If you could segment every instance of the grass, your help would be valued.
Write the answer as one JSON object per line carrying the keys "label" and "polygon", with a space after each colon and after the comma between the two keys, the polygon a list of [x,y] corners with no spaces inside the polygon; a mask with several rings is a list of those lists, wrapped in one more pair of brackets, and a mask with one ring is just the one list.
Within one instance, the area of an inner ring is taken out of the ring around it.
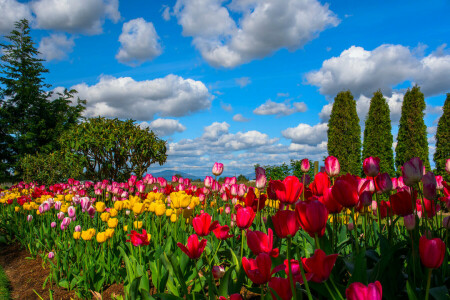
{"label": "grass", "polygon": [[10,299],[10,292],[9,285],[9,281],[6,274],[1,266],[0,267],[0,298],[1,300],[5,300]]}

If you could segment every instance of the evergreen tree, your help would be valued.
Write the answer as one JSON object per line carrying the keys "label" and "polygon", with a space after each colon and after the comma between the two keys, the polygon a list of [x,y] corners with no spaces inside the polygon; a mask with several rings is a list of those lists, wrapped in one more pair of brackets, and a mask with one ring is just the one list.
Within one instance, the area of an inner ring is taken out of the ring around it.
{"label": "evergreen tree", "polygon": [[338,158],[341,168],[341,172],[345,173],[349,172],[353,174],[360,174],[361,170],[361,129],[359,124],[359,120],[356,109],[356,103],[350,91],[344,91],[337,94],[334,101],[328,125],[328,154]]}
{"label": "evergreen tree", "polygon": [[49,72],[42,64],[43,60],[36,57],[40,54],[35,47],[35,44],[30,36],[30,29],[27,19],[16,22],[15,29],[5,38],[11,43],[7,44],[0,43],[3,54],[0,58],[0,151],[1,155],[0,170],[0,181],[7,180],[7,176],[18,172],[18,160],[28,154],[34,154],[38,152],[49,153],[57,148],[57,140],[63,131],[78,121],[84,108],[85,101],[78,99],[77,105],[70,105],[75,91],[65,91],[52,101],[53,95],[45,90],[51,87],[44,82],[43,74]]}
{"label": "evergreen tree", "polygon": [[446,159],[450,158],[450,93],[448,93],[446,100],[443,107],[443,113],[439,120],[436,135],[436,149],[434,154],[434,158],[437,174],[435,175],[444,175],[445,180],[450,182],[450,176],[446,173],[445,168]]}
{"label": "evergreen tree", "polygon": [[391,131],[390,109],[386,100],[380,91],[376,91],[371,101],[369,110],[365,124],[362,158],[363,159],[371,156],[380,158],[380,173],[388,172],[390,176],[395,176],[394,162],[394,158],[392,146],[393,142],[393,137]]}
{"label": "evergreen tree", "polygon": [[397,139],[395,163],[398,172],[400,166],[414,157],[419,157],[422,161],[428,171],[430,167],[428,156],[428,146],[426,130],[426,126],[424,122],[424,111],[426,107],[424,96],[417,85],[410,89],[408,89],[403,99],[402,110]]}

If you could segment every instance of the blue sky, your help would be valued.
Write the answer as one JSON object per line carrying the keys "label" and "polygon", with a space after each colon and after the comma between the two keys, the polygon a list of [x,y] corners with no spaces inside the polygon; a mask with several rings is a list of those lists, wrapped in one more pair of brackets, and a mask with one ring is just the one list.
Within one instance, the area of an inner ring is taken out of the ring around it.
{"label": "blue sky", "polygon": [[335,95],[342,90],[351,90],[357,103],[358,114],[363,127],[372,93],[380,88],[389,102],[395,143],[404,91],[415,83],[419,84],[426,97],[427,107],[425,121],[428,127],[430,158],[435,148],[434,134],[446,93],[450,91],[450,25],[448,21],[449,1],[368,1],[258,0],[223,1],[217,0],[129,1],[107,0],[44,0],[28,1],[0,0],[0,34],[8,33],[17,19],[27,18],[31,21],[33,38],[50,73],[45,76],[52,89],[75,88],[88,103],[86,116],[102,116],[135,119],[143,126],[148,126],[169,142],[168,160],[164,166],[151,168],[149,172],[164,169],[178,169],[198,175],[208,175],[214,161],[222,161],[229,176],[250,173],[254,164],[277,164],[307,157],[318,161],[327,155],[326,137],[327,123]]}

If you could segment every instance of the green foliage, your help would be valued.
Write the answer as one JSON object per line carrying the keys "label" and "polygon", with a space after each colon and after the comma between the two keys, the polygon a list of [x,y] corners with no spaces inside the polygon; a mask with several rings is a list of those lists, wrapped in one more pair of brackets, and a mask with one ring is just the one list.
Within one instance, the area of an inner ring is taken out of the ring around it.
{"label": "green foliage", "polygon": [[280,165],[266,165],[262,166],[258,164],[255,165],[255,170],[257,167],[261,167],[265,169],[266,176],[267,180],[282,180],[286,177],[292,174],[289,166],[285,163],[284,163]]}
{"label": "green foliage", "polygon": [[430,166],[428,158],[428,146],[426,130],[426,126],[424,122],[424,111],[426,107],[424,96],[417,85],[408,90],[405,94],[402,106],[402,112],[399,127],[397,141],[395,163],[397,169],[412,158],[415,157],[419,157],[422,161],[427,170],[430,170]]}
{"label": "green foliage", "polygon": [[0,43],[2,49],[0,77],[0,151],[2,158],[0,164],[0,181],[9,180],[12,174],[20,175],[18,166],[20,158],[28,154],[34,154],[38,152],[48,153],[57,150],[57,140],[61,133],[73,124],[77,122],[85,108],[85,101],[78,99],[76,105],[70,105],[74,96],[75,90],[67,91],[55,95],[44,90],[51,86],[44,83],[43,74],[49,72],[42,64],[43,60],[37,58],[38,52],[30,36],[30,28],[27,20],[24,19],[16,23],[16,28],[6,37],[10,44]]}
{"label": "green foliage", "polygon": [[[292,175],[298,177],[301,182],[303,174],[303,173],[301,170],[301,160],[295,160],[291,159],[290,162],[291,169]],[[310,167],[309,171],[305,174],[308,174],[312,180],[314,177],[314,161],[309,160],[310,166]]]}
{"label": "green foliage", "polygon": [[40,153],[33,155],[28,154],[21,158],[20,163],[20,167],[22,170],[24,180],[28,182],[35,181],[47,185],[65,181],[69,178],[74,178],[81,179],[86,162],[83,157],[76,156],[76,155],[69,152],[65,153],[62,151],[56,151],[48,154]]}
{"label": "green foliage", "polygon": [[133,173],[140,178],[152,163],[158,163],[161,165],[167,160],[167,153],[166,141],[160,139],[151,131],[147,128],[143,129],[132,120],[122,121],[118,119],[108,119],[101,117],[96,118],[92,118],[73,127],[62,135],[59,141],[61,145],[62,150],[78,155],[86,159],[86,170],[85,174],[86,178],[93,180],[109,179],[118,181],[125,180]]}
{"label": "green foliage", "polygon": [[436,167],[436,175],[443,175],[446,181],[450,181],[450,175],[446,174],[445,167],[446,159],[450,158],[450,93],[448,93],[446,100],[443,107],[443,113],[439,120],[436,135],[436,150],[434,154],[434,159]]}
{"label": "green foliage", "polygon": [[2,267],[0,265],[0,299],[10,299],[10,294],[9,281],[7,276]]}
{"label": "green foliage", "polygon": [[361,131],[359,123],[359,119],[356,110],[356,103],[350,91],[345,91],[338,93],[334,100],[334,102],[328,125],[328,154],[338,158],[341,168],[341,172],[345,173],[349,172],[353,174],[359,174],[361,171]]}
{"label": "green foliage", "polygon": [[248,180],[248,178],[241,174],[237,177],[237,181],[240,182],[247,182]]}
{"label": "green foliage", "polygon": [[395,176],[394,161],[394,156],[392,147],[393,141],[391,130],[390,110],[388,104],[380,91],[377,91],[371,100],[368,114],[366,118],[364,134],[362,157],[364,159],[371,156],[380,158],[380,173],[388,172],[390,176]]}

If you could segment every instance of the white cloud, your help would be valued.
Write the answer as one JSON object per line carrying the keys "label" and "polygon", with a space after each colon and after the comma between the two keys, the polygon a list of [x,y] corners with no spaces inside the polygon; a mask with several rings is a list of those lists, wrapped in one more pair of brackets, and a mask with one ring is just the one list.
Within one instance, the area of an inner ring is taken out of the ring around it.
{"label": "white cloud", "polygon": [[328,124],[326,123],[322,123],[312,126],[308,124],[300,123],[298,126],[291,128],[286,129],[281,132],[284,137],[291,140],[293,143],[298,144],[316,145],[322,142],[327,140],[327,136]]}
{"label": "white cloud", "polygon": [[107,117],[130,118],[141,121],[153,120],[154,115],[178,117],[186,115],[209,108],[211,104],[211,96],[207,88],[202,82],[184,78],[171,74],[163,78],[159,78],[151,80],[136,81],[130,77],[121,77],[117,78],[110,76],[101,76],[98,83],[90,86],[84,83],[73,86],[70,88],[77,89],[79,98],[88,100],[85,114],[90,117],[99,115]]}
{"label": "white cloud", "polygon": [[277,93],[277,97],[289,97],[289,93]]}
{"label": "white cloud", "polygon": [[306,80],[308,84],[318,86],[321,93],[333,97],[341,90],[348,89],[355,95],[363,95],[370,97],[376,90],[381,89],[384,94],[391,94],[393,87],[406,81],[412,81],[420,85],[426,96],[442,93],[450,90],[447,78],[450,78],[450,55],[444,55],[443,50],[432,53],[425,57],[420,57],[407,47],[400,45],[383,44],[370,52],[361,47],[353,46],[343,51],[339,57],[333,57],[324,61],[320,69],[306,74]]}
{"label": "white cloud", "polygon": [[337,26],[340,20],[328,9],[328,5],[321,5],[317,0],[288,0],[284,1],[270,0],[232,2],[228,8],[241,17],[238,24],[233,20],[228,9],[222,5],[222,0],[178,0],[174,8],[174,12],[180,24],[183,28],[183,35],[193,37],[193,43],[207,62],[213,66],[231,68],[251,61],[256,59],[265,57],[282,48],[294,51],[302,47],[311,40],[317,37],[320,32],[331,26]]}
{"label": "white cloud", "polygon": [[119,37],[119,42],[122,44],[115,58],[120,62],[129,65],[136,66],[146,61],[151,60],[162,53],[162,48],[158,41],[159,37],[152,23],[151,22],[147,22],[142,18],[137,18],[123,24],[121,35]]}
{"label": "white cloud", "polygon": [[32,17],[30,9],[28,5],[19,2],[14,0],[0,0],[0,34],[8,34],[11,30],[15,28],[15,22],[19,21],[24,18],[30,21],[32,20]]}
{"label": "white cloud", "polygon": [[319,117],[322,123],[325,123],[329,121],[333,104],[331,103],[330,103],[323,106],[321,112],[319,113]]}
{"label": "white cloud", "polygon": [[176,132],[182,132],[186,130],[186,127],[179,122],[179,120],[171,119],[165,119],[159,118],[149,123],[145,122],[143,122],[139,125],[142,127],[148,127],[158,135],[161,136],[168,136],[173,134]]}
{"label": "white cloud", "polygon": [[229,112],[231,112],[233,109],[231,104],[228,104],[221,101],[220,104],[221,108],[226,111]]}
{"label": "white cloud", "polygon": [[245,118],[242,114],[237,114],[233,116],[233,121],[238,122],[247,122],[251,120],[249,118]]}
{"label": "white cloud", "polygon": [[228,123],[224,122],[220,123],[219,122],[215,122],[210,125],[205,127],[204,130],[202,137],[209,140],[218,139],[221,134],[227,133],[230,126]]}
{"label": "white cloud", "polygon": [[246,86],[251,83],[251,81],[249,77],[243,77],[235,79],[236,82],[241,88]]}
{"label": "white cloud", "polygon": [[162,15],[162,16],[165,21],[169,21],[171,17],[170,12],[170,7],[166,6],[163,6],[164,8]]}
{"label": "white cloud", "polygon": [[63,0],[38,0],[31,3],[30,5],[36,17],[36,28],[57,30],[69,32],[79,32],[89,34],[98,34],[102,32],[102,26],[106,17],[116,23],[120,18],[120,14],[118,10],[118,0]]}
{"label": "white cloud", "polygon": [[254,109],[253,113],[257,114],[258,115],[272,115],[283,116],[290,115],[297,112],[304,112],[308,109],[307,108],[306,104],[303,102],[296,102],[292,103],[292,108],[289,104],[283,103],[272,102],[269,98],[265,103]]}
{"label": "white cloud", "polygon": [[72,52],[75,45],[73,37],[69,38],[64,34],[52,34],[48,37],[42,38],[38,48],[38,50],[41,54],[40,56],[47,61],[58,60],[62,60],[67,58],[68,53]]}
{"label": "white cloud", "polygon": [[427,127],[427,134],[435,135],[437,131],[437,126],[429,126],[431,127]]}
{"label": "white cloud", "polygon": [[327,143],[326,141],[322,141],[321,143],[317,145],[299,144],[293,143],[289,146],[289,150],[297,152],[298,154],[307,155],[309,159],[310,157],[315,155],[316,156],[316,158],[318,153],[321,161],[321,157],[326,156],[327,152]]}

